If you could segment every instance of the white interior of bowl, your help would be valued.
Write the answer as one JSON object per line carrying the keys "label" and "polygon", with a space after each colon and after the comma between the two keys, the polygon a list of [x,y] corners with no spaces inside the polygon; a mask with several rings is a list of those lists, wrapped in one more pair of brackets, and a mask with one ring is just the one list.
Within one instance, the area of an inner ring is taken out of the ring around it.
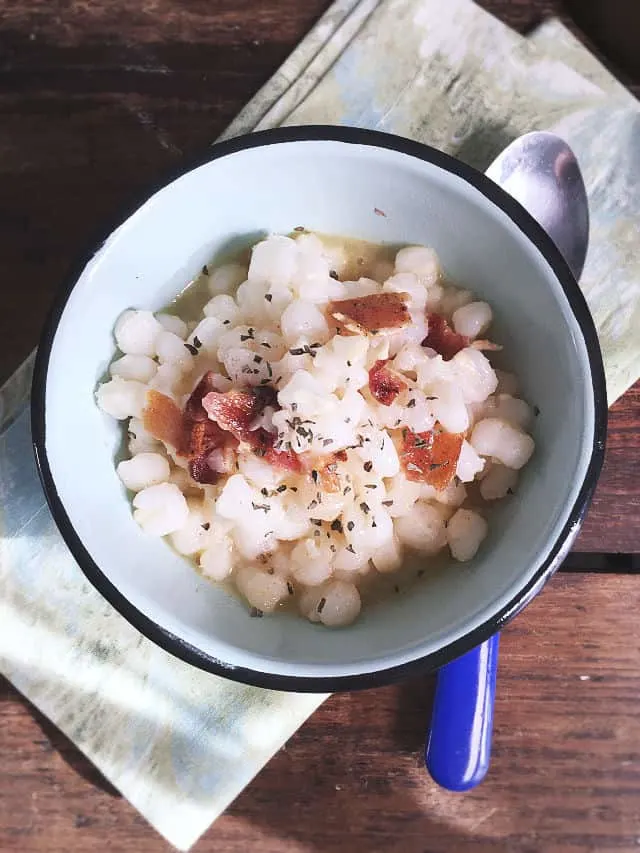
{"label": "white interior of bowl", "polygon": [[[466,181],[433,165],[395,151],[333,141],[298,141],[249,148],[203,165],[158,192],[113,234],[82,273],[67,303],[52,346],[46,391],[46,451],[58,494],[75,529],[99,569],[137,609],[160,626],[224,663],[270,673],[313,677],[354,675],[392,667],[429,654],[479,626],[506,605],[536,572],[567,520],[587,470],[593,437],[593,405],[589,364],[582,336],[561,287],[545,259],[509,218]],[[457,564],[400,596],[366,610],[354,626],[334,632],[286,614],[260,619],[249,619],[245,606],[202,578],[163,541],[146,536],[132,520],[130,503],[113,467],[122,427],[102,414],[94,403],[94,388],[114,354],[113,325],[126,307],[162,308],[202,266],[233,239],[271,232],[287,232],[299,224],[322,232],[384,242],[426,244],[435,247],[448,274],[492,304],[496,318],[494,336],[506,345],[506,363],[519,374],[526,398],[541,409],[533,433],[538,447],[515,496],[492,515],[490,535],[472,564]]]}

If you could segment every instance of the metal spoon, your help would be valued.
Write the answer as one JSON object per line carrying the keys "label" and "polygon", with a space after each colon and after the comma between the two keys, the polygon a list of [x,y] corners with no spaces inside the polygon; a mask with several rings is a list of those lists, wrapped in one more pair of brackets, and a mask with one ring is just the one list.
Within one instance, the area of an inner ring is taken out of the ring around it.
{"label": "metal spoon", "polygon": [[581,172],[576,157],[566,142],[554,134],[546,132],[532,132],[519,137],[506,148],[487,169],[485,174],[522,205],[544,229],[560,251],[577,281],[582,273],[589,241],[589,216],[587,196]]}
{"label": "metal spoon", "polygon": [[[426,766],[433,779],[445,789],[465,792],[484,780],[489,767],[499,641],[497,634],[482,644],[438,671],[431,724],[425,752]],[[581,276],[587,252],[589,233],[588,201],[582,176],[575,156],[569,146],[558,136],[545,132],[533,132],[520,137],[510,144],[487,169],[486,175],[518,201],[541,225],[563,255],[576,279]]]}

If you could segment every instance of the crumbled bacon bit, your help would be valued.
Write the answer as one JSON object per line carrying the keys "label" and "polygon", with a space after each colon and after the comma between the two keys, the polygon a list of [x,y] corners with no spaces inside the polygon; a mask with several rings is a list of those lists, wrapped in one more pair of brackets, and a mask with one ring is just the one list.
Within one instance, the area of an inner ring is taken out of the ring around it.
{"label": "crumbled bacon bit", "polygon": [[196,386],[188,399],[184,410],[186,417],[194,421],[205,421],[208,419],[207,414],[202,405],[203,398],[208,394],[217,390],[216,381],[215,383],[216,374],[211,370],[206,372]]}
{"label": "crumbled bacon bit", "polygon": [[207,461],[210,468],[214,471],[220,474],[230,474],[234,470],[236,455],[236,447],[235,443],[226,443],[224,446],[217,448],[208,454]]}
{"label": "crumbled bacon bit", "polygon": [[265,452],[264,457],[265,462],[272,465],[277,468],[288,471],[292,473],[301,473],[303,469],[299,456],[294,451],[280,451],[276,450],[272,447]]}
{"label": "crumbled bacon bit", "polygon": [[337,323],[339,329],[343,329],[356,334],[376,334],[383,331],[399,329],[410,325],[411,319],[407,304],[410,296],[406,293],[383,292],[355,298],[330,302],[328,308],[329,316]]}
{"label": "crumbled bacon bit", "polygon": [[196,421],[186,430],[187,434],[187,441],[185,449],[188,455],[193,456],[204,454],[213,449],[222,446],[225,442],[227,435],[222,431],[218,425],[211,421]]}
{"label": "crumbled bacon bit", "polygon": [[218,480],[220,475],[210,467],[206,453],[192,458],[189,462],[189,471],[190,475],[195,482],[205,485],[214,485]]}
{"label": "crumbled bacon bit", "polygon": [[261,427],[254,430],[248,430],[245,432],[242,440],[246,444],[259,456],[264,456],[268,450],[272,449],[276,436]]}
{"label": "crumbled bacon bit", "polygon": [[383,405],[390,406],[401,391],[407,388],[407,384],[403,380],[400,375],[387,367],[388,360],[377,360],[369,371],[369,386],[371,393],[376,400]]}
{"label": "crumbled bacon bit", "polygon": [[187,456],[190,475],[197,482],[203,484],[214,484],[219,478],[220,474],[229,472],[234,458],[234,452],[237,442],[231,434],[222,430],[219,425],[208,419],[203,408],[204,420],[201,416],[198,407],[202,408],[201,403],[196,403],[201,392],[209,386],[209,377],[205,375],[190,398],[183,413],[171,398],[153,389],[148,392],[147,403],[143,413],[143,424],[146,430],[156,438],[175,448],[181,456]]}
{"label": "crumbled bacon bit", "polygon": [[254,430],[248,430],[244,435],[242,441],[249,446],[251,450],[269,464],[292,473],[300,473],[304,470],[300,457],[292,450],[284,451],[277,450],[273,447],[277,435],[262,428]]}
{"label": "crumbled bacon bit", "polygon": [[233,389],[223,393],[214,391],[207,394],[202,401],[202,405],[209,418],[217,423],[221,429],[231,433],[239,440],[251,440],[251,425],[267,406],[273,402],[275,395],[274,390],[266,386],[256,388],[242,389]]}
{"label": "crumbled bacon bit", "polygon": [[187,457],[190,476],[199,484],[215,484],[221,476],[232,472],[239,441],[246,445],[266,462],[282,470],[297,474],[317,470],[317,481],[320,488],[328,492],[336,492],[341,488],[336,471],[336,460],[347,461],[345,450],[314,460],[291,450],[276,450],[274,446],[276,435],[261,427],[254,429],[249,428],[268,405],[277,407],[277,392],[269,386],[231,390],[223,393],[210,389],[217,375],[210,371],[198,383],[182,412],[170,397],[153,390],[148,393],[148,403],[143,415],[145,428],[155,437],[175,447],[179,454]]}
{"label": "crumbled bacon bit", "polygon": [[170,397],[151,388],[147,393],[147,398],[142,419],[144,428],[155,438],[168,444],[180,451],[183,449],[184,439],[183,414],[177,405]]}
{"label": "crumbled bacon bit", "polygon": [[233,436],[221,430],[219,426],[211,421],[190,421],[185,414],[186,443],[186,451],[189,458],[189,472],[195,481],[202,484],[215,484],[222,474],[229,474],[233,469],[237,442]]}
{"label": "crumbled bacon bit", "polygon": [[445,489],[454,477],[464,438],[463,433],[449,433],[437,428],[428,432],[414,433],[409,430],[403,430],[403,438],[400,456],[407,480],[426,483],[440,490]]}
{"label": "crumbled bacon bit", "polygon": [[422,342],[422,346],[431,348],[441,355],[446,362],[454,357],[457,353],[469,345],[469,339],[465,336],[456,333],[450,326],[447,320],[442,315],[435,313],[428,313],[427,317],[428,323],[428,333],[426,338]]}

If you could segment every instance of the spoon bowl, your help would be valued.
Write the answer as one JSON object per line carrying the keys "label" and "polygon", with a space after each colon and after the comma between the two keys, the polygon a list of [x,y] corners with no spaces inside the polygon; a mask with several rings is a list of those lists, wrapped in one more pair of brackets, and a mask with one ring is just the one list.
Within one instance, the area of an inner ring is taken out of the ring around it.
{"label": "spoon bowl", "polygon": [[587,194],[581,172],[574,153],[565,141],[553,133],[536,131],[517,137],[490,165],[485,174],[522,205],[544,229],[560,251],[568,264],[575,278],[579,280],[585,261],[589,239],[589,214]]}

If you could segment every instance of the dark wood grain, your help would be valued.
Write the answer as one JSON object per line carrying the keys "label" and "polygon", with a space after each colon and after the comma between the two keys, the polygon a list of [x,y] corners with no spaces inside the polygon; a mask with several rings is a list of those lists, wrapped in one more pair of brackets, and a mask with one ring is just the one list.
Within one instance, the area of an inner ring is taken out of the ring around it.
{"label": "dark wood grain", "polygon": [[640,552],[640,381],[612,407],[610,414],[608,440],[604,468],[592,504],[575,548],[583,551]]}
{"label": "dark wood grain", "polygon": [[[337,853],[342,850],[408,853],[489,853],[575,853],[637,850],[640,822],[640,631],[633,629],[640,603],[640,586],[636,578],[586,575],[557,576],[545,591],[503,634],[491,773],[482,786],[463,797],[439,790],[425,774],[422,757],[431,696],[431,683],[421,678],[398,686],[331,698],[274,758],[194,848],[196,852],[257,850],[261,853]],[[0,850],[18,853],[81,853],[98,850],[144,853],[169,849],[127,803],[105,786],[73,747],[6,685],[0,689]]]}
{"label": "dark wood grain", "polygon": [[[282,750],[195,848],[201,850],[292,853],[339,850],[432,853],[455,853],[466,850],[516,853],[637,850],[640,837],[640,686],[638,613],[640,588],[635,577],[576,575],[556,577],[542,596],[504,633],[492,774],[479,790],[460,798],[437,789],[424,774],[421,756],[430,700],[431,682],[422,679],[391,688],[332,698]],[[0,381],[7,377],[34,346],[50,301],[69,264],[96,231],[163,174],[184,159],[200,154],[282,61],[328,4],[328,0],[109,0],[0,0],[0,270]],[[0,851],[75,853],[105,849],[146,853],[168,848],[65,738],[5,682],[0,680]],[[613,408],[605,472],[577,547],[590,551],[640,552],[640,388],[639,384]],[[480,0],[480,4],[522,33],[526,31],[554,12],[590,45],[559,0]],[[624,75],[610,43],[600,57],[639,95],[640,81]]]}
{"label": "dark wood grain", "polygon": [[635,0],[565,0],[570,15],[575,19],[578,26],[591,35],[595,42],[605,53],[610,52],[615,55],[617,64],[630,75],[640,76],[640,4]]}

